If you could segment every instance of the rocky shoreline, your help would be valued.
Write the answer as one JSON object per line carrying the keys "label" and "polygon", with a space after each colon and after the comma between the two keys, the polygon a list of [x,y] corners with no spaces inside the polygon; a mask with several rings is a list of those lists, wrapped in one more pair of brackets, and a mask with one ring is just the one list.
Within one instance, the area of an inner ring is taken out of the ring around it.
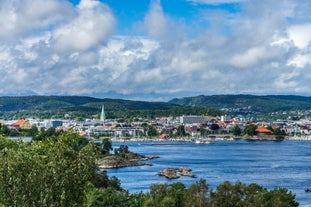
{"label": "rocky shoreline", "polygon": [[153,164],[142,162],[140,161],[145,161],[147,160],[159,158],[159,156],[151,155],[152,156],[147,156],[136,154],[138,153],[128,152],[130,153],[125,153],[121,155],[113,155],[107,156],[99,160],[98,161],[98,168],[101,169],[113,169],[126,167],[135,166],[141,166],[146,165],[150,166]]}

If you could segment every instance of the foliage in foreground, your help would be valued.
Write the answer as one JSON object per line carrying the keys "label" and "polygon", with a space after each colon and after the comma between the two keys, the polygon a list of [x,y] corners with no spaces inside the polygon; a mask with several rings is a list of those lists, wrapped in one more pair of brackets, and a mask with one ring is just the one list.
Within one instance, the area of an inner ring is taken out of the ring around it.
{"label": "foliage in foreground", "polygon": [[269,207],[273,206],[286,207],[295,207],[299,206],[299,203],[295,201],[295,195],[283,188],[277,188],[270,190],[268,190],[256,184],[251,184],[247,185],[240,182],[233,184],[227,181],[221,184],[214,190],[209,189],[205,180],[201,179],[186,188],[185,185],[179,182],[170,185],[164,184],[154,184],[150,187],[150,191],[146,193],[138,193],[130,195],[126,193],[118,193],[110,188],[102,190],[103,191],[96,190],[89,194],[88,205],[93,207],[98,206],[121,207],[202,207]]}
{"label": "foliage in foreground", "polygon": [[[54,136],[30,143],[12,141],[0,136],[0,206],[17,206],[36,207],[53,206],[57,207],[68,206],[80,206],[95,207],[99,206],[110,207],[213,207],[232,206],[237,207],[241,206],[263,207],[274,206],[295,207],[299,205],[295,200],[295,195],[283,188],[276,188],[272,190],[268,190],[256,184],[251,184],[247,185],[240,182],[233,184],[229,182],[225,182],[217,187],[216,190],[209,189],[208,185],[205,180],[199,180],[188,187],[181,183],[165,184],[153,184],[150,188],[149,192],[131,194],[123,190],[120,186],[119,180],[113,176],[110,180],[106,174],[97,174],[96,158],[101,154],[99,147],[90,143],[88,144],[80,142],[81,137],[73,133],[66,132],[56,136]],[[126,148],[118,150],[123,152]]]}

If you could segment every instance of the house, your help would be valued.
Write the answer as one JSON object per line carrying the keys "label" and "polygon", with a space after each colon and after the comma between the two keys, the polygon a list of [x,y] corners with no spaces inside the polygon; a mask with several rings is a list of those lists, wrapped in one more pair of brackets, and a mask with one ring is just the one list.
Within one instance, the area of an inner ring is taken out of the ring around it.
{"label": "house", "polygon": [[257,139],[260,140],[269,140],[280,141],[284,140],[284,136],[277,136],[273,133],[274,132],[264,127],[260,127],[255,130]]}
{"label": "house", "polygon": [[255,130],[255,131],[257,135],[258,136],[262,136],[273,135],[274,133],[270,130],[264,127],[260,127]]}
{"label": "house", "polygon": [[30,129],[31,127],[30,122],[28,120],[20,119],[16,121],[10,125],[10,128],[21,129]]}
{"label": "house", "polygon": [[169,138],[169,134],[164,133],[159,136],[160,139],[165,139]]}

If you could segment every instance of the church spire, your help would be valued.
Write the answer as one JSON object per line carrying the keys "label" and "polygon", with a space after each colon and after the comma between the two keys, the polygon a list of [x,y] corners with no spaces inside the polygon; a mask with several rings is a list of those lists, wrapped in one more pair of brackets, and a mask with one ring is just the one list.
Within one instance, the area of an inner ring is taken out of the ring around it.
{"label": "church spire", "polygon": [[102,108],[100,117],[100,121],[103,121],[101,122],[105,121],[105,116],[104,105],[102,105]]}

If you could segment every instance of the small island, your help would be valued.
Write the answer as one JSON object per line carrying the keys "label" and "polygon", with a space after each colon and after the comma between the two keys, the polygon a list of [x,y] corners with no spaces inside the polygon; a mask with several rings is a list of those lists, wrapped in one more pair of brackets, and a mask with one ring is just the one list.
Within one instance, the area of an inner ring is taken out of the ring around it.
{"label": "small island", "polygon": [[159,176],[163,176],[169,179],[176,179],[181,177],[179,176],[186,176],[195,178],[196,177],[192,174],[191,173],[191,169],[186,167],[180,167],[179,169],[175,168],[169,168],[159,171],[158,174]]}
{"label": "small island", "polygon": [[121,145],[119,149],[116,149],[114,154],[111,154],[102,158],[98,160],[98,168],[101,169],[113,169],[125,167],[136,166],[141,166],[146,165],[150,166],[153,164],[142,162],[140,161],[144,161],[152,159],[159,158],[159,156],[155,156],[155,155],[148,156],[140,155],[140,154],[129,151],[127,146],[125,146]]}

